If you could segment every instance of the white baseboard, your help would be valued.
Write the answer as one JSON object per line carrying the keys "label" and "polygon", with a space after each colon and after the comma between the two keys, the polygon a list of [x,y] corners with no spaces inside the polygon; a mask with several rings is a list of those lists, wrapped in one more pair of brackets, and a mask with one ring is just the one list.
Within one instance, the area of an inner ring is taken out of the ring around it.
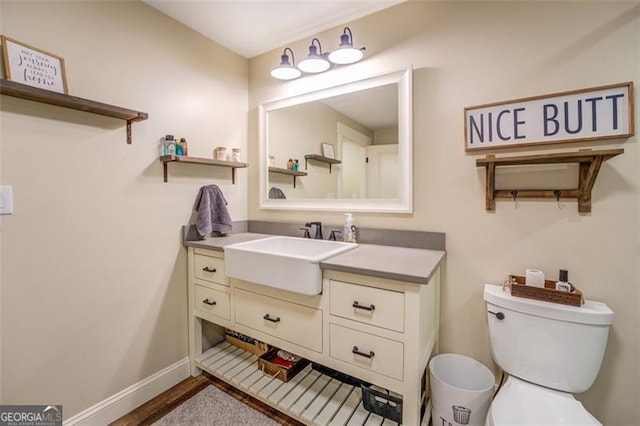
{"label": "white baseboard", "polygon": [[189,358],[187,357],[112,396],[80,413],[70,418],[64,422],[64,426],[103,425],[108,424],[128,413],[142,404],[182,381],[190,376],[190,365]]}

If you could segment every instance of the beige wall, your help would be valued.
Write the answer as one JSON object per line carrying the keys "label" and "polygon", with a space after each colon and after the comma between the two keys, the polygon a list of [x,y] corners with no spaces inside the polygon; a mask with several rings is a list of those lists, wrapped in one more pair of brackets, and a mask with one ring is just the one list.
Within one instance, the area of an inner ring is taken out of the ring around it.
{"label": "beige wall", "polygon": [[2,404],[63,404],[66,419],[187,356],[186,252],[181,243],[180,227],[189,221],[198,187],[213,183],[218,184],[226,195],[233,220],[246,220],[247,173],[238,169],[236,185],[231,185],[230,169],[170,164],[168,184],[162,182],[162,164],[157,160],[159,139],[167,133],[188,138],[191,156],[210,157],[214,146],[240,147],[246,159],[247,143],[248,62],[139,1],[71,2],[2,2],[2,31],[8,36],[65,57],[70,94],[149,113],[149,120],[133,124],[133,145],[126,145],[124,121],[1,96],[0,185],[13,185],[15,214],[0,217],[2,340]]}
{"label": "beige wall", "polygon": [[[639,371],[640,233],[639,152],[636,137],[618,141],[565,144],[553,147],[507,150],[502,155],[583,148],[624,147],[625,153],[604,164],[594,188],[593,213],[580,215],[574,201],[563,201],[560,206],[554,201],[498,202],[494,213],[484,211],[484,170],[476,168],[475,161],[481,155],[465,154],[463,147],[463,108],[467,106],[628,81],[636,83],[636,129],[640,128],[637,88],[640,82],[640,5],[636,2],[410,2],[349,23],[357,42],[368,47],[364,62],[286,83],[270,79],[269,70],[277,64],[281,48],[250,60],[249,139],[252,163],[257,163],[257,104],[323,87],[362,76],[414,66],[414,214],[400,216],[356,214],[355,221],[358,226],[437,231],[446,232],[448,253],[443,276],[441,350],[467,354],[492,366],[482,294],[484,282],[501,283],[509,273],[522,273],[528,266],[542,269],[553,279],[560,267],[570,270],[570,278],[589,298],[607,303],[617,313],[602,368],[593,388],[577,397],[605,424],[637,424],[640,413]],[[342,213],[269,211],[258,209],[258,168],[250,171],[249,219],[303,222],[313,219],[333,224],[342,224]],[[342,27],[318,35],[326,47],[338,42]],[[290,45],[299,59],[305,55],[307,39]]]}

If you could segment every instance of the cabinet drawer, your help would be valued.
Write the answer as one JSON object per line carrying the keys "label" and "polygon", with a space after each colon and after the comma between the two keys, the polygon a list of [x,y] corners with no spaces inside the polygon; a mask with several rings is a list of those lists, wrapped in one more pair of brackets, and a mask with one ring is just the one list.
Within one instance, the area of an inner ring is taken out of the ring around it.
{"label": "cabinet drawer", "polygon": [[228,320],[230,319],[230,294],[199,285],[195,285],[194,300],[194,305],[196,309],[222,318]]}
{"label": "cabinet drawer", "polygon": [[200,254],[194,254],[194,274],[195,278],[228,286],[229,282],[228,278],[225,276],[224,259]]}
{"label": "cabinet drawer", "polygon": [[234,300],[236,322],[259,331],[282,339],[318,352],[322,352],[322,311],[293,303],[257,294],[240,289],[236,289]]}
{"label": "cabinet drawer", "polygon": [[330,314],[399,332],[404,332],[404,293],[331,280],[330,285]]}
{"label": "cabinet drawer", "polygon": [[330,353],[331,357],[368,370],[399,380],[403,380],[403,343],[397,342],[330,323]]}

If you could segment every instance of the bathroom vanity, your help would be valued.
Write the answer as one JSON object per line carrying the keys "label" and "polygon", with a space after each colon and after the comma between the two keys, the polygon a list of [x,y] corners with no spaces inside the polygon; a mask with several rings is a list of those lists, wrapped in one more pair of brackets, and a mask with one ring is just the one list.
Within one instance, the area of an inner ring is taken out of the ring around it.
{"label": "bathroom vanity", "polygon": [[[349,420],[367,419],[372,424],[381,424],[384,419],[363,409],[361,389],[341,382],[307,366],[290,381],[285,383],[260,371],[256,356],[224,341],[223,327],[233,330],[401,395],[403,400],[403,425],[428,424],[427,363],[438,350],[440,264],[444,256],[444,251],[365,245],[322,262],[322,293],[317,295],[307,295],[231,278],[225,275],[224,245],[268,236],[244,233],[221,238],[185,243],[188,247],[189,335],[191,370],[194,376],[204,370],[305,424],[344,424]],[[203,338],[203,320],[221,327],[219,336]]]}

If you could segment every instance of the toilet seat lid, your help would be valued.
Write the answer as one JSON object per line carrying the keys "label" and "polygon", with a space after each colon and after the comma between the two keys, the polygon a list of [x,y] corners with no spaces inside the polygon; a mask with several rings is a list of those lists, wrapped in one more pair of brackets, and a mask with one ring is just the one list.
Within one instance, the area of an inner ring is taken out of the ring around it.
{"label": "toilet seat lid", "polygon": [[496,425],[512,424],[529,425],[601,425],[601,423],[590,414],[579,401],[574,398],[571,394],[550,389],[529,383],[510,376],[497,394],[491,405],[489,414]]}

